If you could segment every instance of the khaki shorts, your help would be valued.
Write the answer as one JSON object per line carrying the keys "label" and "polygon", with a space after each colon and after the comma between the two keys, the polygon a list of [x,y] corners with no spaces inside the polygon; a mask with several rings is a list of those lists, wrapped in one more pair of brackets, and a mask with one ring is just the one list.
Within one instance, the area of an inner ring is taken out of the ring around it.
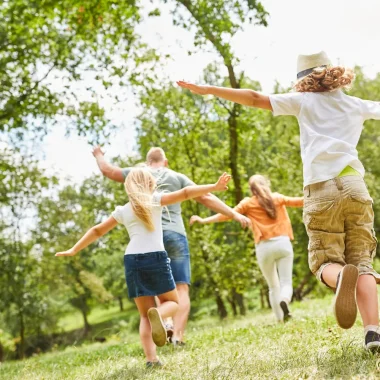
{"label": "khaki shorts", "polygon": [[373,275],[378,283],[380,283],[380,275],[372,268],[372,262],[376,253],[377,241],[373,227],[374,217],[372,205],[373,201],[369,194],[363,178],[358,176],[346,176],[306,186],[304,190],[304,205],[303,218],[309,238],[309,268],[322,281],[321,275],[324,267],[335,262],[342,265],[349,264],[357,265],[360,275],[367,274]]}

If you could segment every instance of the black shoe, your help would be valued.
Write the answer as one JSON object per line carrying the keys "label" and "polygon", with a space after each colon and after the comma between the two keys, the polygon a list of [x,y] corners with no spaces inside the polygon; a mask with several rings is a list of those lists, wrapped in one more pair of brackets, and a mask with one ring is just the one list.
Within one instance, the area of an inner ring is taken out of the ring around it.
{"label": "black shoe", "polygon": [[365,348],[374,352],[380,351],[380,334],[374,331],[369,330],[365,336]]}
{"label": "black shoe", "polygon": [[151,361],[146,362],[146,368],[148,369],[152,368],[161,367],[163,366],[162,362],[160,362],[159,360],[155,362],[149,362]]}
{"label": "black shoe", "polygon": [[283,310],[284,316],[284,322],[288,322],[292,317],[292,316],[289,310],[287,303],[285,301],[281,301],[280,304],[281,309]]}

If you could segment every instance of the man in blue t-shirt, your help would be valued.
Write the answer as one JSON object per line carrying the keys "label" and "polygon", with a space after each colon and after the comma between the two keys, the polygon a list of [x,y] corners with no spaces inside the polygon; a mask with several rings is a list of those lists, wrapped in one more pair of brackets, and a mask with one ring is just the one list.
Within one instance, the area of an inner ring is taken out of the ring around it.
{"label": "man in blue t-shirt", "polygon": [[[184,225],[181,213],[181,204],[170,205],[163,209],[162,218],[164,245],[170,259],[173,276],[176,283],[179,299],[179,308],[174,318],[174,330],[171,339],[175,345],[183,345],[184,332],[187,322],[190,309],[189,286],[191,282],[190,261],[189,248]],[[157,180],[157,183],[161,191],[173,192],[194,184],[187,176],[169,169],[168,162],[165,153],[161,148],[156,147],[149,150],[146,163],[147,167]],[[249,219],[238,213],[226,205],[218,198],[214,195],[210,193],[195,200],[217,213],[221,213],[239,222],[243,228],[247,227],[250,223]],[[114,181],[120,182],[124,182],[132,168],[119,168],[107,162],[104,158],[104,154],[99,146],[93,148],[93,154],[103,175]]]}

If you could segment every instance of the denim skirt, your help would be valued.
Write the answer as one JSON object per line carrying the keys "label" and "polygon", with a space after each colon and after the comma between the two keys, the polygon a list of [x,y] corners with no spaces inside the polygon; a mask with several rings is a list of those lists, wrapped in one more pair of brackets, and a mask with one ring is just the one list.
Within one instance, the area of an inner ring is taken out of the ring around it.
{"label": "denim skirt", "polygon": [[170,259],[169,259],[166,251],[156,251],[158,252],[153,252],[138,254],[128,254],[124,255],[124,263],[127,287],[128,287],[128,294],[130,298],[134,298],[144,296],[156,296],[171,291],[175,289],[175,284],[170,265]]}

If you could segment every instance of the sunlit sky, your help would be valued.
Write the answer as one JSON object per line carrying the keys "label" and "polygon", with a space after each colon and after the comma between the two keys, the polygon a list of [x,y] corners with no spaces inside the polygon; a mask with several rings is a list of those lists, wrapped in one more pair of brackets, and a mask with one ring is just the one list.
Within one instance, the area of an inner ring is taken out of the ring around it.
{"label": "sunlit sky", "polygon": [[[270,15],[268,28],[248,25],[233,38],[232,45],[234,51],[241,61],[239,69],[244,70],[249,77],[260,82],[264,92],[271,92],[276,81],[285,86],[290,86],[296,75],[296,63],[298,54],[310,54],[325,50],[333,62],[348,66],[361,65],[368,76],[372,77],[380,71],[380,24],[378,20],[380,13],[380,0],[374,0],[320,0],[316,1],[304,0],[261,0]],[[154,19],[147,19],[139,28],[142,37],[151,46],[171,55],[171,59],[166,66],[166,75],[173,81],[180,79],[199,82],[203,69],[218,58],[210,49],[188,56],[187,52],[192,49],[193,34],[172,25],[168,7],[162,6],[162,16]],[[91,152],[91,147],[85,137],[64,137],[64,127],[59,125],[46,138],[44,144],[45,160],[42,165],[57,172],[63,178],[70,176],[73,181],[78,182],[99,171]],[[135,152],[135,117],[142,110],[136,108],[132,95],[116,109],[111,111],[106,99],[103,104],[113,122],[120,127],[105,147],[107,159],[120,155],[124,157]]]}

